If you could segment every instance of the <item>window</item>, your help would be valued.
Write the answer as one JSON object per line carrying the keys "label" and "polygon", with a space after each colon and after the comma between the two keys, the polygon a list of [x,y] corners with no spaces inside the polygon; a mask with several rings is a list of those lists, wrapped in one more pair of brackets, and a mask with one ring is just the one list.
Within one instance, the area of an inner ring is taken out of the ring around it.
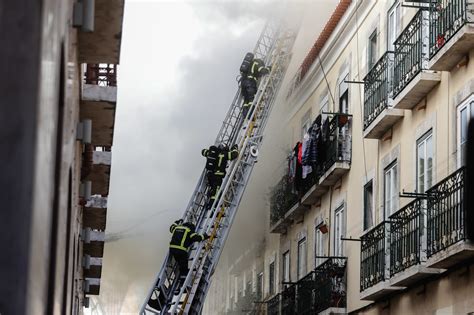
{"label": "window", "polygon": [[371,34],[369,38],[368,57],[368,69],[371,69],[375,64],[377,60],[377,43],[378,41],[377,30],[376,28],[372,34]]}
{"label": "window", "polygon": [[257,300],[260,301],[263,299],[263,272],[260,272],[257,276],[256,292],[257,296]]}
{"label": "window", "polygon": [[306,238],[302,238],[298,243],[298,253],[297,259],[298,257],[297,266],[297,278],[299,279],[306,275]]}
{"label": "window", "polygon": [[342,257],[343,255],[343,241],[340,239],[345,236],[344,208],[344,204],[335,211],[334,220],[334,255],[337,257]]}
{"label": "window", "polygon": [[433,185],[433,157],[434,153],[433,148],[433,140],[432,131],[430,131],[420,138],[417,142],[417,152],[416,150],[417,158],[416,168],[417,176],[416,180],[417,182],[417,192],[423,193]]}
{"label": "window", "polygon": [[319,266],[320,264],[324,262],[325,259],[320,257],[326,256],[325,255],[324,236],[319,227],[322,225],[320,225],[316,227],[315,234],[315,261],[315,267]]}
{"label": "window", "polygon": [[311,111],[308,111],[303,117],[301,121],[302,128],[301,133],[301,139],[303,139],[305,134],[306,134],[311,126],[312,122],[311,121]]}
{"label": "window", "polygon": [[457,158],[458,162],[458,167],[465,165],[467,140],[468,126],[471,117],[474,116],[474,96],[471,96],[468,100],[459,106],[458,107],[457,120],[458,120],[457,124],[458,128],[457,133],[457,150],[458,154]]}
{"label": "window", "polygon": [[283,274],[282,279],[283,277],[283,282],[290,282],[290,252],[288,251],[283,254],[283,262],[282,267]]}
{"label": "window", "polygon": [[373,205],[373,182],[371,179],[371,181],[367,183],[364,187],[364,212],[363,217],[364,215],[363,228],[365,230],[367,230],[373,226],[373,210],[374,212]]}
{"label": "window", "polygon": [[272,295],[275,293],[275,262],[271,262],[269,266],[269,294]]}
{"label": "window", "polygon": [[348,106],[349,96],[348,83],[344,81],[348,80],[348,76],[346,76],[340,84],[339,87],[339,95],[340,93],[339,102],[339,112],[342,113],[348,113],[349,111]]}
{"label": "window", "polygon": [[390,215],[396,211],[396,205],[398,194],[397,166],[397,162],[395,160],[390,166],[385,169],[384,176],[384,205],[385,205],[384,209],[385,219],[388,219]]}
{"label": "window", "polygon": [[399,30],[400,14],[401,6],[399,1],[395,1],[394,5],[391,8],[388,12],[388,26],[387,47],[389,51],[393,51],[394,49],[394,43],[398,36]]}

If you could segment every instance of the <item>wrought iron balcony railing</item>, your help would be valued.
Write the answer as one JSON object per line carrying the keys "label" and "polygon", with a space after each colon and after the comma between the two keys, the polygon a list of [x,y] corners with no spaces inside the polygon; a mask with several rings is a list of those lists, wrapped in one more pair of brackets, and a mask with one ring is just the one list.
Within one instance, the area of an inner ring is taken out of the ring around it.
{"label": "wrought iron balcony railing", "polygon": [[117,68],[115,64],[86,64],[86,70],[84,74],[84,83],[89,84],[103,86],[117,86]]}
{"label": "wrought iron balcony railing", "polygon": [[427,256],[429,257],[441,251],[458,242],[466,239],[466,219],[465,194],[465,186],[466,172],[464,166],[428,190],[427,223]]}
{"label": "wrought iron balcony railing", "polygon": [[388,107],[389,98],[392,94],[392,84],[394,56],[394,52],[386,52],[372,68],[364,79],[364,130],[368,128],[371,123],[375,120],[384,109]]}
{"label": "wrought iron balcony railing", "polygon": [[293,315],[295,314],[296,306],[296,284],[291,284],[291,285],[284,289],[281,293],[281,314],[284,315]]}
{"label": "wrought iron balcony railing", "polygon": [[274,224],[286,214],[291,208],[294,205],[298,202],[298,198],[297,194],[293,190],[292,183],[290,183],[288,175],[284,175],[281,179],[276,186],[273,187],[270,198],[270,218],[271,224]]}
{"label": "wrought iron balcony railing", "polygon": [[397,212],[390,216],[390,277],[412,266],[420,263],[421,240],[422,230],[422,212],[421,210],[424,200],[420,199],[415,199]]}
{"label": "wrought iron balcony railing", "polygon": [[277,294],[269,300],[267,302],[267,315],[278,315],[280,314],[280,310],[281,294]]}
{"label": "wrought iron balcony railing", "polygon": [[316,285],[314,297],[315,302],[313,315],[331,308],[345,308],[346,306],[347,291],[346,282],[346,271],[347,257],[331,257],[316,268],[314,272]]}
{"label": "wrought iron balcony railing", "polygon": [[327,141],[321,146],[325,149],[320,151],[318,157],[318,162],[313,167],[313,172],[309,174],[304,184],[303,194],[307,192],[313,185],[318,183],[320,178],[337,162],[342,162],[351,163],[352,151],[352,116],[344,113],[335,113],[329,117]]}
{"label": "wrought iron balcony railing", "polygon": [[411,81],[423,68],[423,63],[426,59],[423,53],[423,37],[424,11],[420,10],[413,18],[394,43],[395,47],[394,62],[393,97],[395,98]]}
{"label": "wrought iron balcony railing", "polygon": [[363,291],[386,279],[385,273],[386,259],[386,249],[387,245],[386,238],[389,222],[384,221],[369,231],[361,237],[361,270],[360,291]]}
{"label": "wrought iron balcony railing", "polygon": [[316,287],[315,275],[314,270],[307,275],[298,281],[296,285],[297,286],[296,305],[296,313],[304,315],[307,314],[315,314],[315,295],[314,295]]}
{"label": "wrought iron balcony railing", "polygon": [[440,49],[467,23],[474,23],[474,12],[473,14],[474,4],[469,0],[432,0],[430,7],[430,48],[429,50],[430,58],[433,58]]}

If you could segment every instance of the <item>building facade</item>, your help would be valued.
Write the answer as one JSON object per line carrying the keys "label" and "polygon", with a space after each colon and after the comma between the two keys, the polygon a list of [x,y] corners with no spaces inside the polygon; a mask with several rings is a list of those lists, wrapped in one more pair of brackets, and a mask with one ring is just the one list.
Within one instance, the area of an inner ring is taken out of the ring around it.
{"label": "building facade", "polygon": [[[467,237],[465,176],[467,128],[474,102],[474,2],[461,0],[414,1],[390,0],[341,0],[318,37],[310,39],[309,50],[307,36],[298,36],[293,49],[294,53],[278,103],[281,113],[282,134],[270,142],[278,141],[287,151],[281,154],[279,177],[267,173],[267,187],[271,188],[266,207],[269,216],[260,257],[242,259],[248,267],[229,276],[230,280],[212,284],[234,299],[217,309],[208,308],[208,314],[246,313],[252,314],[467,314],[474,311],[474,300],[471,293],[474,287],[473,267],[474,247]],[[251,310],[240,307],[235,295],[252,274],[248,292],[254,294],[262,289]],[[301,35],[312,21],[304,17],[300,30]],[[266,163],[263,153],[258,163]],[[297,54],[304,48],[307,55]],[[305,15],[315,15],[309,9]]]}
{"label": "building facade", "polygon": [[89,307],[89,296],[99,294],[106,223],[106,218],[117,93],[117,67],[119,60],[124,2],[115,0],[75,1],[44,0],[40,1],[8,1],[0,4],[0,66],[2,72],[0,141],[4,149],[2,156],[0,184],[3,203],[0,216],[0,249],[2,253],[0,261],[0,314],[82,314],[85,307]]}

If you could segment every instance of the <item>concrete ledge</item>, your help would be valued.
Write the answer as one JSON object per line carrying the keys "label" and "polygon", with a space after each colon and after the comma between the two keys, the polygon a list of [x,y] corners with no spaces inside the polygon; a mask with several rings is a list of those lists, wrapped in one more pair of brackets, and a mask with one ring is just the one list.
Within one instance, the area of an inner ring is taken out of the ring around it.
{"label": "concrete ledge", "polygon": [[378,116],[369,126],[364,132],[364,138],[371,139],[381,139],[384,134],[399,120],[404,117],[404,110],[391,108],[385,108]]}
{"label": "concrete ledge", "polygon": [[462,262],[473,257],[474,257],[474,244],[467,241],[462,241],[452,245],[445,249],[435,254],[431,257],[427,261],[426,265],[432,268],[442,268],[446,269]]}
{"label": "concrete ledge", "polygon": [[455,67],[464,56],[474,49],[474,25],[466,24],[441,48],[429,62],[429,69],[434,70],[449,71]]}
{"label": "concrete ledge", "polygon": [[441,72],[435,72],[423,70],[417,74],[411,81],[397,96],[393,101],[394,108],[399,109],[411,109],[419,103],[441,80]]}
{"label": "concrete ledge", "polygon": [[291,225],[294,221],[299,219],[303,217],[305,211],[307,211],[310,207],[299,202],[297,202],[284,216],[283,218],[278,221],[270,228],[270,232],[273,233],[283,234],[287,232],[286,231],[287,227]]}
{"label": "concrete ledge", "polygon": [[361,292],[360,293],[360,299],[363,300],[375,301],[386,295],[390,294],[394,292],[400,291],[405,289],[405,287],[399,286],[391,286],[389,282],[387,281],[383,281]]}
{"label": "concrete ledge", "polygon": [[408,286],[430,276],[439,274],[444,272],[446,269],[430,268],[419,264],[410,267],[405,270],[394,275],[389,281],[391,286]]}
{"label": "concrete ledge", "polygon": [[350,170],[350,163],[346,162],[335,162],[331,167],[320,179],[319,181],[319,185],[324,186],[331,186],[335,184],[340,178]]}
{"label": "concrete ledge", "polygon": [[342,315],[347,314],[347,309],[345,308],[340,308],[332,307],[328,309],[318,313],[318,315]]}
{"label": "concrete ledge", "polygon": [[90,84],[83,84],[82,96],[82,100],[87,101],[95,101],[116,102],[117,100],[117,87],[113,86],[102,86]]}
{"label": "concrete ledge", "polygon": [[322,195],[328,191],[328,188],[324,186],[318,185],[320,184],[314,184],[308,191],[301,199],[301,204],[305,205],[310,206],[316,203],[316,202]]}

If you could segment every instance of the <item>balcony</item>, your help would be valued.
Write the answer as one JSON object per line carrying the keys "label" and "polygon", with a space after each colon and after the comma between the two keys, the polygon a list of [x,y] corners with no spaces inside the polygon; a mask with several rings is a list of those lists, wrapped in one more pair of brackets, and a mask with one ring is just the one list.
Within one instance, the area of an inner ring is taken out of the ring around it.
{"label": "balcony", "polygon": [[95,0],[95,7],[94,28],[93,32],[78,32],[79,52],[79,63],[109,63],[118,64],[120,57],[120,49],[122,33],[122,28],[124,5],[124,0]]}
{"label": "balcony", "polygon": [[98,146],[112,146],[115,117],[117,93],[116,82],[116,66],[107,64],[88,64],[86,67],[82,89],[80,116],[81,121],[87,119],[92,120],[92,125],[91,144]]}
{"label": "balcony", "polygon": [[316,268],[314,272],[315,279],[314,308],[315,313],[324,314],[346,314],[347,287],[346,286],[346,272],[347,258],[343,257],[330,257],[323,263]]}
{"label": "balcony", "polygon": [[306,185],[307,187],[301,199],[301,204],[310,206],[316,202],[322,195],[328,191],[328,187],[333,185],[350,170],[352,151],[352,116],[347,114],[335,113],[329,118],[329,134],[326,143],[324,144],[325,150],[320,152],[319,160],[313,168],[313,172]]}
{"label": "balcony", "polygon": [[281,315],[293,315],[295,314],[296,306],[296,284],[291,284],[291,285],[284,289],[281,293]]}
{"label": "balcony", "polygon": [[466,171],[465,168],[461,168],[431,188],[427,192],[430,197],[428,200],[427,223],[428,228],[427,239],[427,252],[428,260],[427,264],[432,267],[443,268],[448,268],[474,256],[474,245],[467,240],[466,229],[466,217],[465,188]]}
{"label": "balcony", "polygon": [[388,265],[388,245],[387,236],[389,232],[389,222],[384,221],[366,233],[361,238],[361,258],[360,289],[361,293],[360,298],[363,300],[375,300],[380,298],[395,291],[403,289],[403,287],[392,287],[389,282]]}
{"label": "balcony", "polygon": [[397,286],[405,286],[410,285],[422,279],[430,276],[434,274],[438,274],[444,271],[443,269],[427,268],[424,263],[426,260],[425,254],[426,250],[425,240],[426,230],[423,225],[424,220],[423,217],[423,205],[426,204],[425,200],[419,199],[415,199],[397,212],[390,216],[390,284]]}
{"label": "balcony", "polygon": [[297,194],[295,193],[287,175],[285,175],[273,189],[270,198],[270,217],[271,227],[270,229],[271,233],[286,233],[286,228],[291,225],[295,216],[300,215],[303,210],[299,202]]}
{"label": "balcony", "polygon": [[280,313],[280,308],[281,296],[282,295],[278,294],[276,295],[266,302],[267,306],[267,315],[279,315]]}
{"label": "balcony", "polygon": [[403,110],[392,108],[392,93],[394,54],[393,52],[386,52],[372,68],[364,79],[364,137],[371,139],[379,139],[400,119],[404,116]]}
{"label": "balcony", "polygon": [[[83,166],[81,172],[81,176],[82,180],[91,181],[92,185],[91,192],[94,195],[100,195],[104,196],[108,195],[109,191],[110,174],[111,166],[111,151],[96,151],[92,149],[92,145],[86,145],[86,150],[84,153]],[[106,150],[110,150],[110,148],[101,148]]]}
{"label": "balcony", "polygon": [[427,11],[420,10],[414,17],[400,35],[395,42],[395,46],[393,80],[393,107],[397,109],[411,109],[419,103],[441,80],[441,73],[428,70],[428,45],[423,42],[428,33],[428,23],[429,19]]}
{"label": "balcony", "polygon": [[460,60],[470,52],[474,47],[474,9],[474,2],[467,0],[438,0],[436,3],[430,6],[430,26],[429,47],[430,69],[448,71],[458,64]]}

